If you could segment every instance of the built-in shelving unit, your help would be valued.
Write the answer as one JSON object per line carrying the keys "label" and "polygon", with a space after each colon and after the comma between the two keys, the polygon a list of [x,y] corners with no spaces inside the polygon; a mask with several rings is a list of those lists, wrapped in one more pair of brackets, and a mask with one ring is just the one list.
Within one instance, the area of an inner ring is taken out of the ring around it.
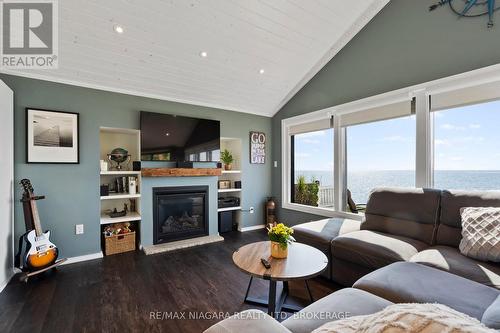
{"label": "built-in shelving unit", "polygon": [[108,175],[137,175],[141,174],[141,171],[101,171],[100,174],[101,176]]}
{"label": "built-in shelving unit", "polygon": [[232,207],[222,208],[218,208],[218,212],[236,211],[239,211],[243,208],[240,206],[236,206],[238,207]]}
{"label": "built-in shelving unit", "polygon": [[241,172],[241,170],[222,170],[222,174],[240,174]]}
{"label": "built-in shelving unit", "polygon": [[139,194],[121,194],[117,193],[119,194],[111,194],[107,196],[100,196],[101,200],[112,200],[123,199],[127,199],[140,198],[141,195]]}
{"label": "built-in shelving unit", "polygon": [[[141,217],[140,212],[141,186],[142,184],[141,171],[132,171],[132,161],[136,161],[140,160],[140,130],[118,128],[100,127],[100,160],[108,161],[107,155],[115,148],[122,148],[127,150],[131,156],[129,165],[123,165],[123,170],[117,170],[108,162],[108,170],[99,170],[100,185],[107,184],[112,188],[116,180],[122,177],[134,177],[137,182],[136,193],[131,194],[126,187],[121,193],[113,192],[106,196],[100,196],[100,210],[101,240],[104,227],[109,224],[128,222],[133,223],[133,227],[136,232],[136,239],[137,245],[140,244],[140,225]],[[119,212],[123,210],[125,204],[127,204],[129,211],[126,216],[113,218],[109,217],[109,212],[116,208]]]}
{"label": "built-in shelving unit", "polygon": [[225,189],[218,189],[218,197],[238,197],[240,201],[240,206],[234,207],[218,208],[218,213],[232,212],[233,222],[237,224],[239,230],[242,226],[242,216],[241,212],[242,208],[241,204],[242,202],[242,188],[235,188],[235,181],[241,181],[242,171],[242,142],[240,138],[226,138],[221,138],[221,151],[225,149],[230,151],[234,158],[234,162],[231,170],[222,170],[218,180],[225,180],[230,181],[231,188]]}
{"label": "built-in shelving unit", "polygon": [[112,218],[105,214],[102,214],[100,223],[101,225],[117,223],[124,222],[140,221],[142,219],[141,218],[140,214],[136,212],[132,212],[123,217],[113,218]]}
{"label": "built-in shelving unit", "polygon": [[218,189],[218,193],[225,193],[240,192],[243,190],[239,188],[232,188],[230,189]]}

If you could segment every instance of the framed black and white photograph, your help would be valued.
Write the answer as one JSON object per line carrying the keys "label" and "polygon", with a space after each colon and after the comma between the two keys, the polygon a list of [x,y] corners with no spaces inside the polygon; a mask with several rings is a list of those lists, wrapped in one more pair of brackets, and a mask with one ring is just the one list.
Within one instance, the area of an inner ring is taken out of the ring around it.
{"label": "framed black and white photograph", "polygon": [[79,114],[77,113],[47,110],[30,108],[26,108],[27,156],[27,163],[56,163],[79,164]]}

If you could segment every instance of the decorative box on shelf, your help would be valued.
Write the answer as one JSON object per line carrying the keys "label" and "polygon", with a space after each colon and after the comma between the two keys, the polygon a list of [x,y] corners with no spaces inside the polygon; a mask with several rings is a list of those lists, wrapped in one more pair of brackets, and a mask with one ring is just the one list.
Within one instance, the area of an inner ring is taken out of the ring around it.
{"label": "decorative box on shelf", "polygon": [[110,236],[105,236],[105,255],[111,255],[125,252],[134,251],[136,248],[136,232],[128,232],[128,233],[112,235]]}
{"label": "decorative box on shelf", "polygon": [[230,189],[231,187],[231,181],[229,180],[219,180],[218,183],[218,188],[221,189]]}

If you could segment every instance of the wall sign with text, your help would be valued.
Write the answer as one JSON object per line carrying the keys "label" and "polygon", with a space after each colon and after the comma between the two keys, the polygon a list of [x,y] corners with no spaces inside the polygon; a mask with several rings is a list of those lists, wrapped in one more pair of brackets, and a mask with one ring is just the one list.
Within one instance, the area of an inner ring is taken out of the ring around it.
{"label": "wall sign with text", "polygon": [[265,147],[266,149],[266,137],[265,133],[261,132],[255,132],[251,131],[250,134],[250,164],[265,164],[266,154]]}

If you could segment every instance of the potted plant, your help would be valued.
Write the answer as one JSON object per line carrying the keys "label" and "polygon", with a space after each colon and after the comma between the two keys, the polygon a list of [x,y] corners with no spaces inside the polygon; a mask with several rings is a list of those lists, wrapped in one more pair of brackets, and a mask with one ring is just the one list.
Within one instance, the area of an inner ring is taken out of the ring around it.
{"label": "potted plant", "polygon": [[224,149],[221,153],[221,160],[224,164],[225,171],[226,170],[232,170],[232,163],[234,162],[234,158],[232,154],[226,149]]}
{"label": "potted plant", "polygon": [[284,225],[283,223],[279,223],[274,226],[268,230],[268,235],[271,242],[271,256],[279,259],[286,258],[288,254],[288,245],[296,240],[292,237],[293,229]]}

